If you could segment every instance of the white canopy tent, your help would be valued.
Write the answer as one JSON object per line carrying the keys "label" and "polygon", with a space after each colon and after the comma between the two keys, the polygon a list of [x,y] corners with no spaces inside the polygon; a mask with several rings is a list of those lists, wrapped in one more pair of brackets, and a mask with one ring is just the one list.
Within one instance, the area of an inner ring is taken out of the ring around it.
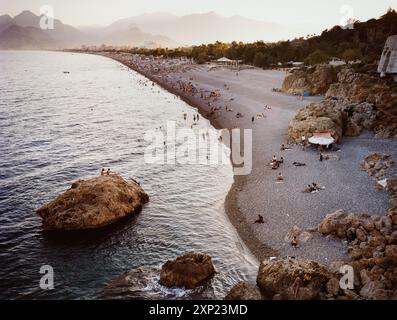
{"label": "white canopy tent", "polygon": [[309,143],[319,145],[328,146],[334,143],[335,141],[335,140],[331,135],[330,133],[314,133],[313,136],[308,139]]}

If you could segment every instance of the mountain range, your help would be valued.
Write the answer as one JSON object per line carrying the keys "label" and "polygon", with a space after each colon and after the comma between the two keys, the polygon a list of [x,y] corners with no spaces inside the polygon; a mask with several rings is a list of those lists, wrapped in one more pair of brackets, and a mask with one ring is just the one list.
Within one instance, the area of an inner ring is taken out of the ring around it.
{"label": "mountain range", "polygon": [[278,24],[249,19],[240,16],[224,17],[213,12],[180,16],[167,13],[153,13],[140,15],[118,20],[107,26],[75,27],[65,24],[58,20],[54,20],[54,29],[44,30],[40,28],[40,21],[41,17],[29,11],[24,11],[14,17],[7,15],[0,15],[0,49],[56,49],[78,47],[85,45],[100,45],[125,46],[166,47],[170,48],[187,45],[194,45],[219,41],[227,42],[236,41],[254,41],[258,40],[275,41],[285,38],[291,29]]}

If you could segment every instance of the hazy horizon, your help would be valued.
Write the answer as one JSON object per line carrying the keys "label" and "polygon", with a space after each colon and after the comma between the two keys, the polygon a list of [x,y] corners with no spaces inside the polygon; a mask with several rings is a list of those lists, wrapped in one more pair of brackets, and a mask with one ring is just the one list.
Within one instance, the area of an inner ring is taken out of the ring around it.
{"label": "hazy horizon", "polygon": [[120,0],[111,1],[101,0],[88,0],[84,1],[72,0],[67,1],[57,0],[2,0],[0,4],[0,14],[7,14],[14,16],[25,10],[29,10],[38,15],[41,6],[48,5],[53,6],[55,18],[60,20],[64,23],[78,27],[97,26],[106,26],[120,19],[143,14],[161,12],[181,16],[190,14],[214,12],[222,16],[228,17],[236,15],[251,19],[275,23],[295,29],[313,34],[319,32],[332,26],[340,24],[348,16],[361,21],[379,17],[390,7],[396,8],[395,1],[387,0],[372,1],[344,0],[339,0],[328,2],[309,0],[299,2],[288,0],[274,2],[265,0],[247,0],[243,2],[232,0],[203,0],[199,3],[176,0],[163,1],[157,0],[136,1]]}

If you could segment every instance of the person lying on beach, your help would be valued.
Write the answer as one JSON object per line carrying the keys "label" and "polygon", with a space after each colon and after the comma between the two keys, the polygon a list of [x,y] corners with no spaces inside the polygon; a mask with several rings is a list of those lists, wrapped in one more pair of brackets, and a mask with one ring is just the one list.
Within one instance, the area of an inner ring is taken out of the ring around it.
{"label": "person lying on beach", "polygon": [[297,162],[293,162],[293,165],[297,167],[306,166],[306,164],[305,163]]}
{"label": "person lying on beach", "polygon": [[263,216],[259,214],[258,215],[258,219],[253,223],[257,224],[261,224],[265,223],[264,220]]}

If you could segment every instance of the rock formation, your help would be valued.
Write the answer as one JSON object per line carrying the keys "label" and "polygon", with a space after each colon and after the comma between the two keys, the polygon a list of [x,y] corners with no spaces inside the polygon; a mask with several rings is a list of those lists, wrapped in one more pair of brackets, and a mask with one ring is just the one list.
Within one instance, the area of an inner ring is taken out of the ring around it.
{"label": "rock formation", "polygon": [[[308,300],[317,299],[325,299],[330,294],[339,295],[339,282],[336,275],[332,273],[325,267],[320,265],[316,262],[307,260],[298,260],[291,258],[285,258],[280,260],[265,260],[261,262],[257,277],[257,283],[264,297],[268,299]],[[338,285],[338,291],[335,286],[336,281]]]}
{"label": "rock formation", "polygon": [[[347,240],[349,244],[348,252],[354,262],[352,264],[355,271],[355,280],[356,290],[363,299],[397,299],[397,177],[389,177],[387,180],[386,190],[390,196],[390,207],[385,216],[371,216],[367,214],[362,214],[358,215],[341,210],[335,212],[327,215],[323,221],[318,225],[318,231],[323,234]],[[372,153],[365,157],[361,164],[362,168],[370,175],[378,179],[383,178],[393,163],[386,154]]]}
{"label": "rock formation", "polygon": [[167,287],[183,287],[188,289],[192,289],[207,282],[215,273],[215,269],[212,263],[212,259],[209,255],[201,253],[189,253],[172,260],[167,261],[162,267],[160,275],[160,283]]}
{"label": "rock formation", "polygon": [[245,281],[241,282],[240,282],[231,288],[230,290],[227,294],[225,298],[225,300],[262,300],[263,298],[259,289],[257,285],[255,283],[243,282]]}
{"label": "rock formation", "polygon": [[281,91],[292,94],[297,94],[301,95],[305,91],[312,95],[324,95],[328,90],[330,85],[336,81],[337,81],[337,75],[335,70],[332,66],[326,65],[316,65],[318,66],[301,69],[296,70],[286,77],[283,83]]}
{"label": "rock formation", "polygon": [[[362,128],[373,130],[379,137],[389,138],[390,137],[397,137],[397,86],[389,79],[382,79],[368,71],[362,71],[357,71],[351,66],[340,68],[338,73],[332,66],[324,65],[316,65],[318,66],[296,70],[285,78],[282,86],[281,91],[292,94],[301,94],[305,91],[312,95],[324,95],[328,99],[338,100],[341,106],[349,102],[355,105],[355,113],[353,117],[350,114],[345,124],[344,134],[350,136],[355,136],[361,133]],[[317,126],[324,127],[333,126],[330,122],[323,120]]]}
{"label": "rock formation", "polygon": [[307,139],[317,132],[329,132],[336,141],[340,140],[342,136],[343,120],[343,113],[336,106],[336,102],[332,101],[323,101],[323,102],[311,104],[310,105],[299,110],[295,117],[292,120],[289,125],[288,132],[291,138],[300,143],[303,135]]}
{"label": "rock formation", "polygon": [[117,175],[107,175],[85,180],[79,180],[73,183],[71,188],[36,211],[41,216],[44,229],[49,230],[79,230],[96,228],[105,226],[115,222],[129,215],[140,212],[144,203],[148,202],[149,198],[139,184],[133,181],[129,183],[121,177]]}
{"label": "rock formation", "polygon": [[395,162],[391,160],[389,155],[385,154],[375,153],[370,153],[370,154],[366,156],[362,162],[360,164],[363,170],[364,170],[372,177],[373,177],[378,180],[385,178],[386,174],[386,172],[394,163]]}
{"label": "rock formation", "polygon": [[357,103],[361,103],[365,102],[374,105],[377,111],[376,121],[373,128],[378,137],[397,137],[397,86],[376,76],[365,73],[357,73],[351,68],[343,68],[338,74],[338,81],[330,86],[326,94],[326,98],[336,98],[343,100]]}
{"label": "rock formation", "polygon": [[315,132],[329,132],[336,141],[340,141],[343,135],[348,136],[356,136],[360,134],[363,129],[372,129],[375,123],[376,113],[374,107],[368,103],[354,103],[343,101],[325,100],[318,103],[314,103],[299,110],[295,117],[291,120],[288,130],[290,137],[296,141],[301,142],[302,135],[309,139]]}

